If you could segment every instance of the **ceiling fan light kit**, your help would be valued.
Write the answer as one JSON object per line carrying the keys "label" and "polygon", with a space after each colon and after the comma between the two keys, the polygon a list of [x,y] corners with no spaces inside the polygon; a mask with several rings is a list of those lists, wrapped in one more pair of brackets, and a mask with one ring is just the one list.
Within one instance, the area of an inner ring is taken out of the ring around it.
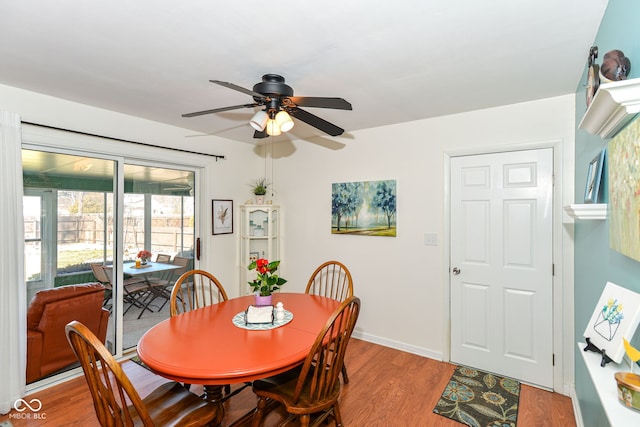
{"label": "ceiling fan light kit", "polygon": [[267,121],[269,118],[265,110],[261,110],[257,112],[256,112],[250,121],[250,125],[257,131],[262,132],[265,128]]}
{"label": "ceiling fan light kit", "polygon": [[294,123],[293,121],[287,112],[283,110],[281,110],[276,114],[275,119],[276,122],[280,128],[282,132],[287,132],[293,128],[294,127]]}
{"label": "ceiling fan light kit", "polygon": [[277,122],[273,119],[268,119],[266,127],[266,131],[269,136],[277,136],[281,134],[281,129]]}
{"label": "ceiling fan light kit", "polygon": [[285,78],[277,74],[264,74],[261,82],[254,85],[252,91],[232,83],[215,80],[210,80],[210,82],[253,96],[254,103],[231,106],[185,114],[181,117],[191,117],[243,108],[264,107],[254,114],[249,123],[255,129],[254,138],[264,138],[268,136],[277,136],[292,129],[294,125],[292,116],[332,136],[337,136],[343,133],[343,129],[299,107],[300,106],[307,107],[352,110],[351,104],[342,98],[312,97],[294,97],[293,89],[285,83]]}

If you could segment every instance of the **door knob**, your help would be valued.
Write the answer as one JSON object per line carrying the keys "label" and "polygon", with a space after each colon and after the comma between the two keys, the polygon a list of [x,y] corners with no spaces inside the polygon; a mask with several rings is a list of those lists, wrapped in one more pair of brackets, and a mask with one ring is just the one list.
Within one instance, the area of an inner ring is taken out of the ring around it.
{"label": "door knob", "polygon": [[460,269],[458,267],[454,267],[452,270],[452,272],[455,276],[456,275],[460,274]]}

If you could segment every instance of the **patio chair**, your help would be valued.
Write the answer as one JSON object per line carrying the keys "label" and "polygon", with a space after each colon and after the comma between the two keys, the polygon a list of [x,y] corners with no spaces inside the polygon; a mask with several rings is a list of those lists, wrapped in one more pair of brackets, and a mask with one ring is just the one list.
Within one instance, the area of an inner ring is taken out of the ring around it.
{"label": "patio chair", "polygon": [[252,421],[252,427],[258,427],[261,423],[266,409],[271,401],[281,403],[290,415],[283,424],[298,416],[302,427],[310,426],[311,414],[322,413],[313,423],[317,426],[333,414],[336,427],[343,425],[338,402],[342,386],[339,379],[349,341],[357,320],[360,308],[360,299],[353,296],[346,299],[326,323],[316,340],[303,364],[284,373],[253,382],[253,391],[258,398],[257,408]]}
{"label": "patio chair", "polygon": [[[123,301],[128,305],[123,314],[125,314],[133,307],[141,308],[143,313],[146,310],[151,311],[145,301],[149,296],[150,292],[150,288],[144,279],[138,278],[126,278],[123,284]],[[94,275],[98,281],[102,283],[109,292],[109,299],[112,299],[113,289],[112,279],[113,273],[112,267],[102,265],[101,263],[91,263],[91,267]],[[107,297],[105,294],[105,305]],[[111,305],[109,309],[111,312]]]}
{"label": "patio chair", "polygon": [[67,339],[81,365],[92,396],[96,414],[101,426],[131,426],[135,425],[154,426],[206,426],[213,422],[217,415],[216,407],[211,403],[194,395],[175,382],[168,382],[158,387],[146,397],[142,399],[119,364],[98,338],[84,325],[77,321],[71,321],[65,328]]}
{"label": "patio chair", "polygon": [[162,263],[170,263],[171,259],[171,255],[165,254],[157,254],[155,262]]}
{"label": "patio chair", "polygon": [[175,256],[172,263],[181,267],[177,269],[169,271],[164,275],[160,277],[156,277],[148,278],[148,282],[154,292],[159,296],[165,299],[159,309],[160,312],[171,298],[171,291],[176,281],[182,274],[186,272],[191,260],[190,258]]}

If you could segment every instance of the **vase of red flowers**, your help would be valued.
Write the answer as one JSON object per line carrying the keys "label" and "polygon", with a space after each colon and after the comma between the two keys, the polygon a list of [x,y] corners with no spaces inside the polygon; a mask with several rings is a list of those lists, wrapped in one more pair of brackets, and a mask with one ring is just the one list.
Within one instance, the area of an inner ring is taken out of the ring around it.
{"label": "vase of red flowers", "polygon": [[287,280],[279,276],[276,272],[281,261],[275,261],[269,262],[267,259],[261,258],[251,262],[247,268],[251,270],[255,269],[257,273],[257,278],[248,283],[253,289],[256,299],[256,305],[271,305],[272,293],[280,288]]}
{"label": "vase of red flowers", "polygon": [[138,252],[137,256],[140,260],[142,265],[145,265],[151,259],[152,255],[150,251],[144,250],[142,250]]}

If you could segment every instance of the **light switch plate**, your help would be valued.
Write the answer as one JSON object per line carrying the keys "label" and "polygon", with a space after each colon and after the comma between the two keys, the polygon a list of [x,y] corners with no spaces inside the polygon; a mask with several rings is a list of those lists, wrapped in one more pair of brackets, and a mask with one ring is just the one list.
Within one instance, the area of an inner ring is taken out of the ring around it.
{"label": "light switch plate", "polygon": [[425,233],[424,236],[424,242],[425,246],[438,246],[438,235],[435,233]]}

